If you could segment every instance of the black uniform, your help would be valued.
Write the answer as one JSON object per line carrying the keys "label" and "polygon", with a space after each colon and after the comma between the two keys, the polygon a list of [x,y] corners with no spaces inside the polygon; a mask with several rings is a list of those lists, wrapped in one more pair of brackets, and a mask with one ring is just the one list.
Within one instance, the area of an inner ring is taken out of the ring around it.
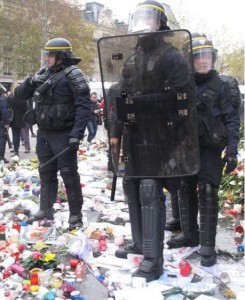
{"label": "black uniform", "polygon": [[[122,71],[122,77],[117,86],[113,86],[114,92],[108,92],[108,96],[115,93],[115,89],[126,91],[128,95],[135,95],[141,99],[138,103],[138,112],[136,107],[137,122],[129,124],[120,120],[118,108],[112,99],[106,99],[111,105],[108,111],[108,117],[109,137],[123,139],[123,150],[124,156],[128,161],[125,171],[126,175],[123,181],[123,185],[125,196],[128,201],[132,235],[134,244],[131,250],[135,253],[143,253],[144,259],[139,268],[132,276],[144,277],[149,281],[158,278],[163,272],[163,249],[164,229],[166,216],[165,207],[165,196],[163,192],[164,181],[162,173],[165,167],[165,163],[171,159],[172,152],[165,151],[168,146],[173,152],[177,147],[171,137],[181,135],[181,140],[185,139],[185,126],[177,130],[172,136],[167,129],[167,124],[173,122],[176,126],[178,117],[175,118],[175,98],[166,94],[166,87],[175,93],[186,91],[189,96],[194,92],[194,85],[188,72],[186,64],[178,50],[157,36],[139,38],[135,51],[127,60]],[[151,154],[151,145],[159,144],[164,145],[158,149]],[[156,104],[154,100],[157,93],[165,95]],[[116,256],[123,256],[123,251],[117,251]],[[134,152],[134,145],[139,145],[138,152]],[[162,103],[166,104],[169,100],[169,104],[162,110]],[[167,168],[171,174],[171,167]],[[157,114],[154,120],[154,113]],[[188,162],[183,169],[188,165]]]}
{"label": "black uniform", "polygon": [[[198,197],[200,202],[200,253],[203,257],[201,263],[203,265],[210,266],[214,263],[216,230],[218,218],[218,190],[222,177],[224,162],[222,159],[222,152],[224,149],[227,156],[232,157],[236,157],[237,153],[237,147],[239,140],[239,132],[240,122],[237,109],[233,107],[231,100],[231,96],[229,84],[222,82],[217,72],[213,70],[206,75],[196,73],[197,99],[197,108],[199,119],[200,158],[201,164],[200,171],[197,176],[192,176],[187,179],[182,181],[180,201],[181,221],[184,238],[180,236],[175,237],[168,242],[170,247],[195,246],[199,245],[199,228],[197,220],[198,208]],[[214,139],[209,138],[214,136]]]}
{"label": "black uniform", "polygon": [[[58,185],[57,172],[59,171],[63,179],[66,189],[70,212],[69,224],[75,224],[82,219],[81,211],[83,199],[80,183],[80,177],[77,171],[77,150],[69,150],[55,160],[43,167],[44,164],[69,146],[69,141],[71,138],[82,139],[86,126],[91,114],[90,105],[90,91],[87,83],[80,69],[73,67],[64,65],[60,65],[55,71],[55,73],[65,71],[64,76],[57,82],[53,88],[43,94],[36,104],[37,123],[38,127],[36,151],[40,164],[39,171],[41,182],[40,210],[46,212],[48,217],[52,217],[52,208],[57,196]],[[18,97],[28,99],[32,97],[38,85],[30,84],[30,79],[27,79],[17,88],[15,92]],[[46,80],[54,75],[53,70],[46,70],[42,72]]]}

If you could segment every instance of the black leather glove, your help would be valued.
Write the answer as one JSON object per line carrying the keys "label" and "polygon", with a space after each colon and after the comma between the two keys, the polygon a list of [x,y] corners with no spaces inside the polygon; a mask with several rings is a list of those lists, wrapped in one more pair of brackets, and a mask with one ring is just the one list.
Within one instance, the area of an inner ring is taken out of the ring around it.
{"label": "black leather glove", "polygon": [[78,151],[79,149],[79,139],[75,138],[70,138],[69,141],[69,149],[72,151]]}
{"label": "black leather glove", "polygon": [[48,74],[35,74],[35,75],[29,78],[29,83],[32,85],[40,85],[46,81],[48,77]]}
{"label": "black leather glove", "polygon": [[232,154],[227,154],[229,153],[225,154],[224,158],[223,159],[225,166],[225,173],[228,174],[235,170],[237,166],[238,162],[236,155]]}

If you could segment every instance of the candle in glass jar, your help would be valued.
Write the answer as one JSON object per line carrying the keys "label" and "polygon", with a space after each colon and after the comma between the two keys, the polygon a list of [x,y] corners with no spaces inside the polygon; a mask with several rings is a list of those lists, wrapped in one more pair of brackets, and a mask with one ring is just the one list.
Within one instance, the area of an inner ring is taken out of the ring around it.
{"label": "candle in glass jar", "polygon": [[57,273],[55,273],[51,276],[50,281],[50,286],[53,288],[57,289],[61,288],[63,281],[62,277]]}
{"label": "candle in glass jar", "polygon": [[30,277],[31,285],[38,285],[39,283],[39,278],[37,273],[30,273]]}

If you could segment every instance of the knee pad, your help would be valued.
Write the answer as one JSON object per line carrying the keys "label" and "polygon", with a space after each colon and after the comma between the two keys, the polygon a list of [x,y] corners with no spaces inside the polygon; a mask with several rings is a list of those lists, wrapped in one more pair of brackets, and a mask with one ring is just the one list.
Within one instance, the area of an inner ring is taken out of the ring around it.
{"label": "knee pad", "polygon": [[153,179],[142,179],[140,183],[140,189],[139,187],[140,193],[140,200],[143,206],[146,205],[148,205],[157,200],[164,200],[164,195],[162,185],[161,183],[160,185],[160,181]]}
{"label": "knee pad", "polygon": [[57,176],[57,171],[53,169],[48,169],[44,168],[46,169],[39,168],[39,172],[40,180],[42,181],[49,182],[58,181]]}
{"label": "knee pad", "polygon": [[139,180],[135,179],[124,178],[123,181],[123,188],[124,192],[127,202],[136,201],[138,201],[139,197]]}
{"label": "knee pad", "polygon": [[77,169],[73,168],[63,168],[61,169],[60,170],[60,174],[63,179],[64,183],[70,185],[68,184],[72,184],[72,185],[78,181],[80,182],[80,177],[77,171]]}

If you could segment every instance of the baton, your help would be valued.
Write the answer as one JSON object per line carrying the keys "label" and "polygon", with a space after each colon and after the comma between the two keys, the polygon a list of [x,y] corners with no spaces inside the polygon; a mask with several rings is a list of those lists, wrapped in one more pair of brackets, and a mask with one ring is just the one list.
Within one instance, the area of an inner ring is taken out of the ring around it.
{"label": "baton", "polygon": [[42,165],[40,166],[40,170],[41,169],[49,164],[55,160],[69,150],[69,146],[56,155]]}
{"label": "baton", "polygon": [[114,201],[116,188],[117,179],[117,175],[113,174],[112,186],[111,191],[111,196],[110,200],[113,201]]}
{"label": "baton", "polygon": [[117,176],[119,161],[120,152],[121,144],[121,138],[119,141],[119,147],[118,151],[113,151],[113,149],[111,149],[111,145],[110,144],[110,149],[112,158],[113,166],[113,178],[112,183],[111,196],[110,200],[113,201],[114,201],[116,188],[117,178],[119,176]]}

